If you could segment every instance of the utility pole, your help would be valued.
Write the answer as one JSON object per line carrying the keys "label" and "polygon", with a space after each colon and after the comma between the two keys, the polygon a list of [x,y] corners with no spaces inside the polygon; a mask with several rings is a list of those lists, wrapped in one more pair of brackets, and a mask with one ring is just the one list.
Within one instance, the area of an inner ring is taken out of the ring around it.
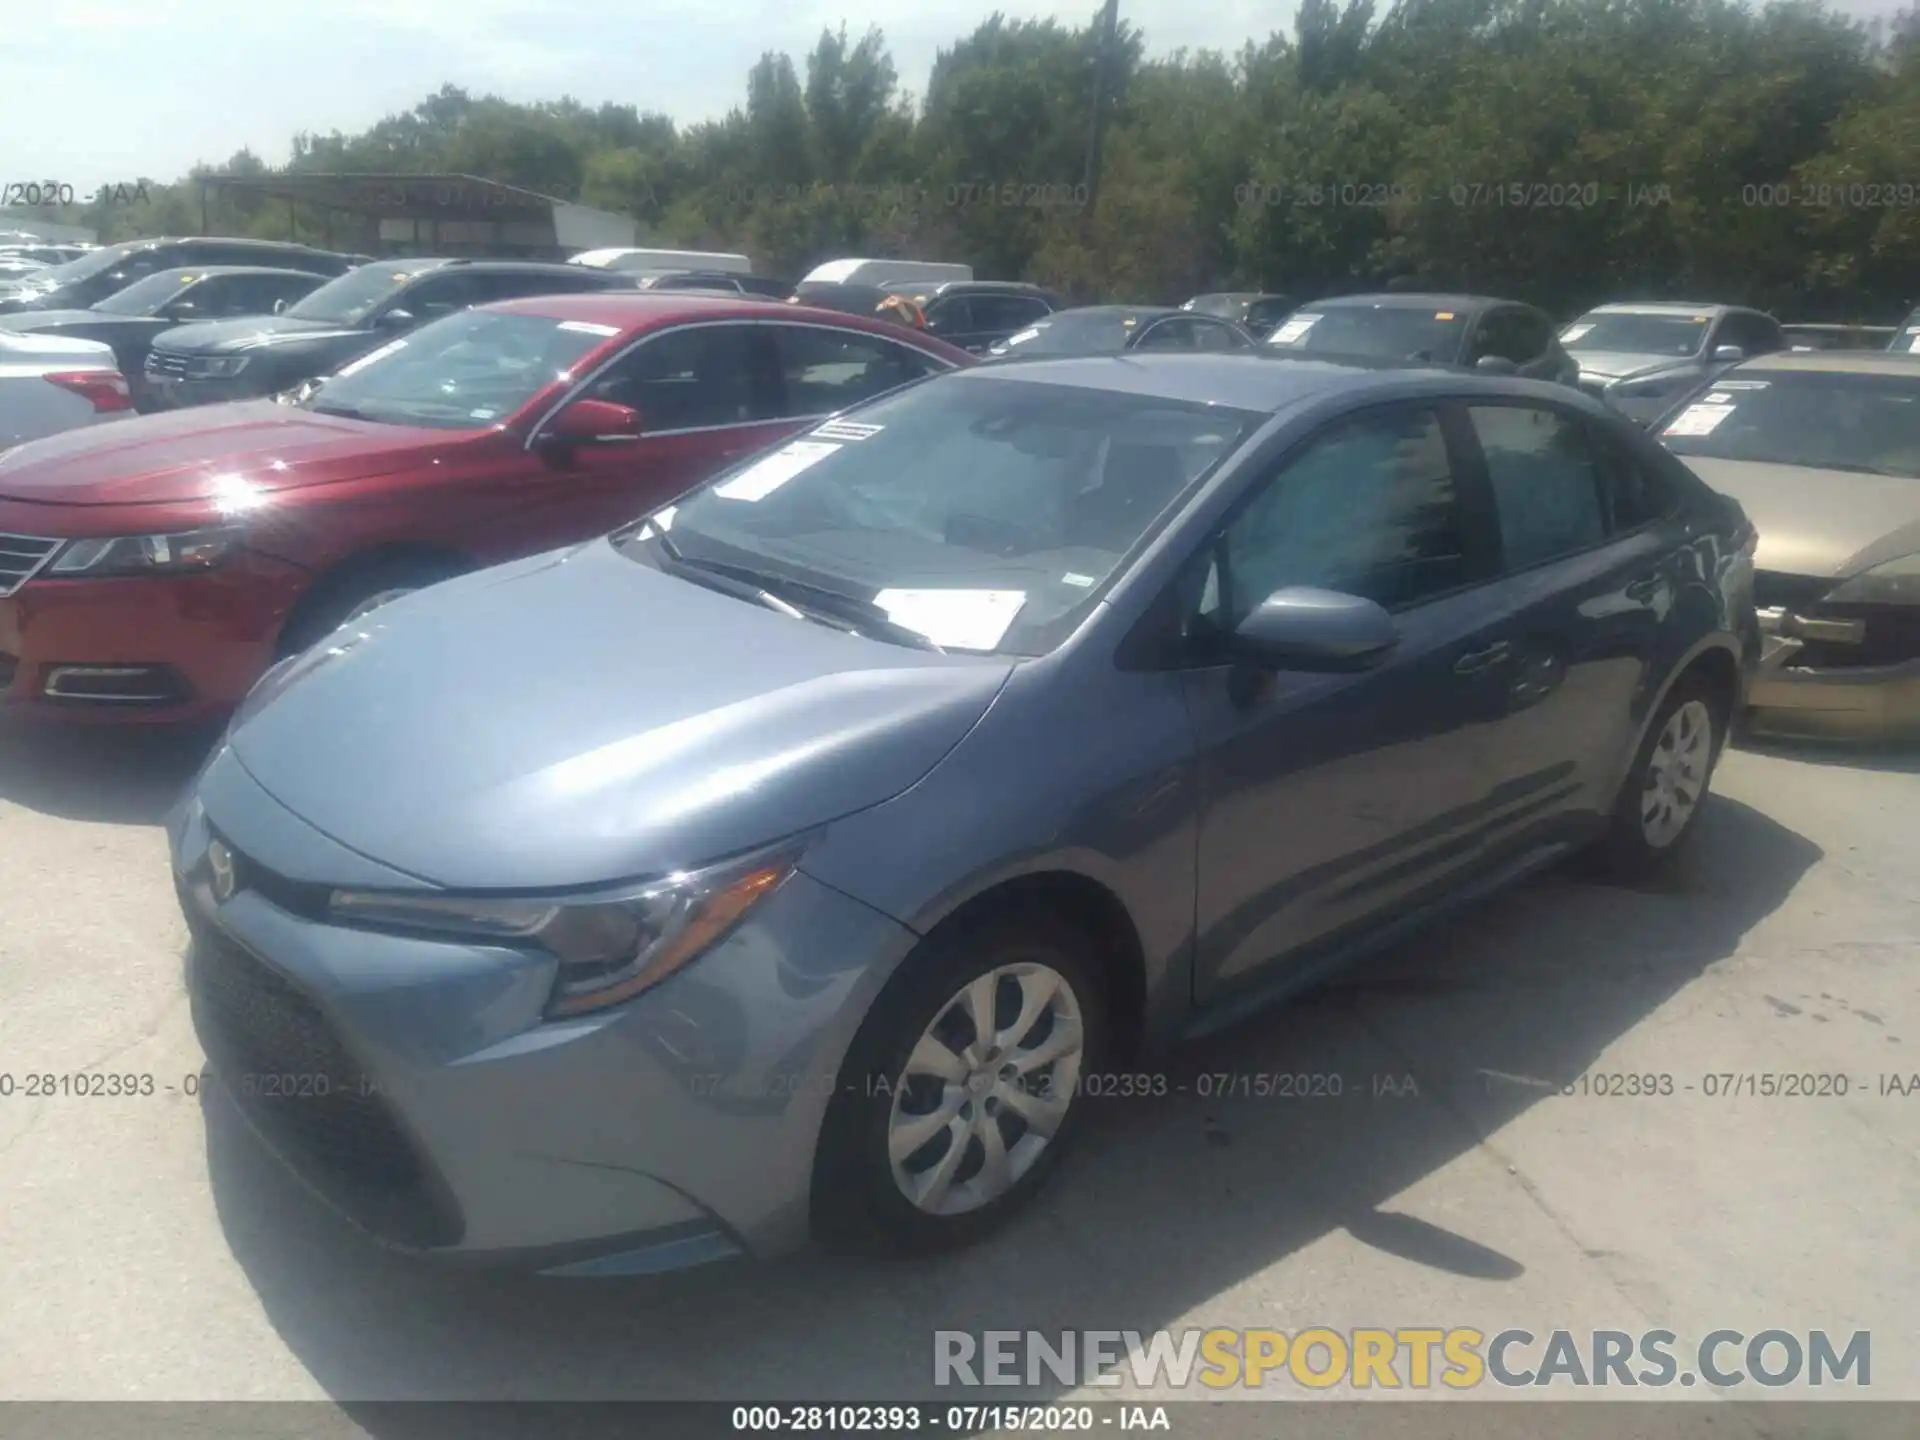
{"label": "utility pole", "polygon": [[1102,149],[1116,49],[1119,0],[1107,0],[1100,20],[1092,119],[1084,182],[1086,200],[1082,213],[1084,221],[1090,223],[1096,208],[1102,164]]}

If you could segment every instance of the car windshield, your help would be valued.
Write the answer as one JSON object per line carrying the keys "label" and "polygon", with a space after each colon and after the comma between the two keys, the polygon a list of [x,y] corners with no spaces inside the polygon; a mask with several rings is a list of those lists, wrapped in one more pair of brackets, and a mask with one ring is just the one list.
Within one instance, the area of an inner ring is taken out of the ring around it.
{"label": "car windshield", "polygon": [[1887,349],[1910,353],[1920,352],[1920,311],[1916,311],[1907,317],[1900,328],[1889,341]]}
{"label": "car windshield", "polygon": [[1675,454],[1920,478],[1920,377],[1812,372],[1769,373],[1764,379],[1730,375],[1714,382],[1664,425],[1661,439]]}
{"label": "car windshield", "polygon": [[63,287],[108,272],[123,262],[140,247],[135,244],[123,244],[92,251],[66,263],[55,266],[34,277],[36,283]]}
{"label": "car windshield", "polygon": [[1562,346],[1572,352],[1611,352],[1686,357],[1698,353],[1705,340],[1710,321],[1707,315],[1628,313],[1590,313],[1560,333]]}
{"label": "car windshield", "polygon": [[1352,305],[1297,311],[1272,332],[1266,343],[1283,351],[1399,361],[1450,362],[1458,352],[1465,314],[1453,310],[1402,305]]}
{"label": "car windshield", "polygon": [[302,403],[315,412],[404,425],[452,429],[488,428],[511,416],[544,387],[570,379],[576,363],[618,332],[614,327],[538,316],[469,310],[441,319],[375,350],[342,368]]}
{"label": "car windshield", "polygon": [[195,276],[190,272],[164,271],[135,282],[105,299],[95,303],[91,308],[98,312],[127,316],[151,316],[179,294]]}
{"label": "car windshield", "polygon": [[1042,355],[1079,355],[1121,352],[1144,322],[1141,316],[1122,310],[1090,310],[1058,313],[1009,337],[1005,342],[1009,352],[1023,356]]}
{"label": "car windshield", "polygon": [[318,288],[284,312],[289,318],[351,326],[361,324],[378,305],[393,295],[397,287],[423,272],[428,266],[403,261],[375,263],[358,267]]}
{"label": "car windshield", "polygon": [[1223,407],[999,378],[978,372],[933,380],[836,418],[692,492],[655,523],[671,527],[664,545],[655,526],[640,529],[621,543],[652,563],[725,566],[805,610],[809,593],[866,608],[946,649],[1033,655],[1051,650],[1097,604],[1124,558],[1152,533],[1170,502],[1234,450],[1263,417]]}

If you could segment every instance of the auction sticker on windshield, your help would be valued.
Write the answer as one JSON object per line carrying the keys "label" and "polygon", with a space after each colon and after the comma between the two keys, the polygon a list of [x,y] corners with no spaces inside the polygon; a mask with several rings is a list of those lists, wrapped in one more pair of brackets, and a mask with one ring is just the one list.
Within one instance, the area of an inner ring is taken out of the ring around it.
{"label": "auction sticker on windshield", "polygon": [[717,486],[713,493],[723,498],[757,503],[803,471],[841,449],[839,444],[801,440],[790,443]]}
{"label": "auction sticker on windshield", "polygon": [[1273,334],[1271,343],[1280,344],[1292,344],[1304,337],[1321,316],[1316,314],[1308,316],[1291,319],[1282,324]]}
{"label": "auction sticker on windshield", "polygon": [[838,441],[861,441],[883,431],[883,426],[844,420],[829,420],[815,429],[812,434],[815,439]]}
{"label": "auction sticker on windshield", "polygon": [[1709,434],[1733,412],[1734,406],[1730,404],[1720,405],[1699,402],[1693,404],[1668,424],[1663,433],[1672,436],[1703,436]]}
{"label": "auction sticker on windshield", "polygon": [[992,650],[1000,643],[1028,598],[1023,591],[947,589],[897,589],[880,591],[873,600],[895,622],[918,632],[942,647],[972,650]]}

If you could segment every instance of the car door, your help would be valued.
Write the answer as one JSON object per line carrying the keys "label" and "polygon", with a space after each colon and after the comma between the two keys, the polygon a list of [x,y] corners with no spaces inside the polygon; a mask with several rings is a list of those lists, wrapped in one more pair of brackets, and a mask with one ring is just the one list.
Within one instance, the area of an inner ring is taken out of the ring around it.
{"label": "car door", "polygon": [[1678,546],[1644,480],[1631,468],[1631,453],[1606,424],[1538,401],[1475,401],[1465,404],[1466,464],[1482,471],[1493,500],[1500,542],[1500,577],[1487,590],[1490,650],[1486,673],[1498,683],[1500,707],[1489,746],[1493,799],[1488,842],[1497,855],[1551,842],[1612,805],[1610,790],[1636,740],[1635,703],[1655,681],[1662,617],[1672,609],[1683,580],[1675,568]]}
{"label": "car door", "polygon": [[[671,328],[644,337],[587,378],[568,398],[605,400],[635,409],[641,420],[637,438],[575,448],[549,467],[548,482],[563,486],[569,512],[593,517],[585,533],[603,532],[667,502],[739,460],[799,428],[799,423],[780,416],[778,380],[765,327],[742,323],[713,322]],[[541,448],[537,430],[532,449]]]}
{"label": "car door", "polygon": [[1281,673],[1255,690],[1229,664],[1201,665],[1184,676],[1199,749],[1203,812],[1199,822],[1196,999],[1204,1005],[1307,968],[1368,929],[1449,890],[1477,866],[1489,783],[1484,744],[1499,699],[1486,670],[1485,597],[1497,550],[1487,498],[1456,462],[1439,406],[1407,404],[1375,408],[1333,423],[1282,459],[1196,558],[1190,574],[1192,630],[1201,637],[1229,632],[1266,594],[1285,585],[1308,585],[1367,595],[1393,612],[1402,638],[1394,650],[1370,668],[1344,674]]}

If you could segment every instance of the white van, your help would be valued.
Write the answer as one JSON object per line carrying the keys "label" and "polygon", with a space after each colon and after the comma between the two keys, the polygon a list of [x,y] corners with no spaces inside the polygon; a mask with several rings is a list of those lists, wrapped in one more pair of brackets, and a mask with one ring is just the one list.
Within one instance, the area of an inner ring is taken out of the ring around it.
{"label": "white van", "polygon": [[932,262],[849,258],[831,261],[818,266],[803,278],[802,284],[827,283],[882,287],[901,284],[932,286],[950,282],[970,282],[974,278],[971,266]]}
{"label": "white van", "polygon": [[685,270],[722,272],[730,274],[751,275],[753,270],[750,260],[744,255],[726,253],[626,248],[592,249],[571,257],[571,263],[624,272],[643,272]]}

